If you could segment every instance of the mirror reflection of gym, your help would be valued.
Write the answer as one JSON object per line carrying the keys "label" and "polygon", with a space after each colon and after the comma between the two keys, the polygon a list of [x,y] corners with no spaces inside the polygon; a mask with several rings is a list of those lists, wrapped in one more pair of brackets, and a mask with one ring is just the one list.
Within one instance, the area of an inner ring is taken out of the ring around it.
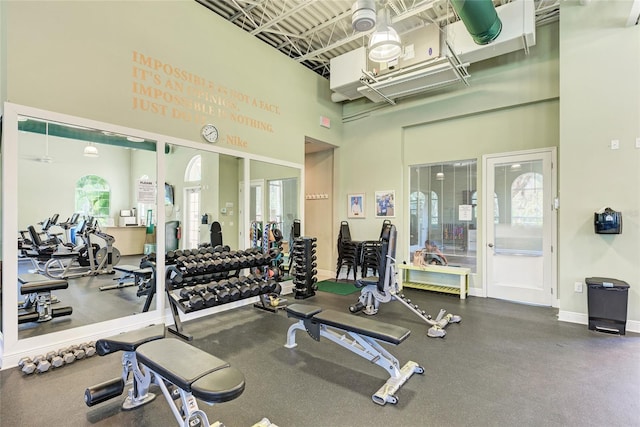
{"label": "mirror reflection of gym", "polygon": [[[68,124],[53,122],[31,117],[21,117],[18,123],[18,239],[19,249],[18,272],[19,282],[39,281],[45,278],[66,280],[69,286],[52,291],[50,311],[60,314],[60,308],[70,307],[72,312],[44,322],[23,317],[18,326],[20,339],[128,316],[142,310],[145,298],[136,295],[137,286],[118,286],[123,273],[115,268],[125,265],[139,265],[147,244],[152,244],[154,236],[148,234],[147,212],[153,217],[156,210],[155,193],[141,198],[140,178],[156,183],[156,142]],[[33,310],[28,305],[19,312],[19,317]],[[18,303],[25,303],[25,297],[18,292]],[[113,289],[101,291],[101,287]]]}
{"label": "mirror reflection of gym", "polygon": [[171,146],[165,160],[165,171],[167,183],[174,189],[174,203],[165,203],[166,227],[166,250],[192,249],[204,244],[211,244],[211,227],[215,221],[220,225],[224,244],[233,249],[238,249],[239,217],[239,178],[242,173],[243,160],[229,155],[181,146]]}
{"label": "mirror reflection of gym", "polygon": [[[291,228],[295,219],[299,219],[300,211],[299,205],[300,169],[292,167],[277,165],[251,160],[251,173],[250,221],[267,222],[274,222],[284,237],[285,242],[288,242]],[[286,246],[284,252],[288,252]]]}

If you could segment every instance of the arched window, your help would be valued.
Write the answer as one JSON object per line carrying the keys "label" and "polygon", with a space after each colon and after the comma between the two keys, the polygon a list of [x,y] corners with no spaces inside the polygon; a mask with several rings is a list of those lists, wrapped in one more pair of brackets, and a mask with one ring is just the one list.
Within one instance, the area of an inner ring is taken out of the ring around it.
{"label": "arched window", "polygon": [[110,214],[110,186],[106,180],[96,175],[87,175],[82,177],[76,182],[75,197],[75,212],[81,213],[87,217],[95,217],[101,225],[106,225],[106,221]]}
{"label": "arched window", "polygon": [[522,174],[515,178],[511,186],[511,224],[541,226],[543,222],[543,174],[532,172],[528,172]]}
{"label": "arched window", "polygon": [[186,168],[185,173],[184,182],[197,182],[201,181],[201,156],[196,154],[189,162]]}

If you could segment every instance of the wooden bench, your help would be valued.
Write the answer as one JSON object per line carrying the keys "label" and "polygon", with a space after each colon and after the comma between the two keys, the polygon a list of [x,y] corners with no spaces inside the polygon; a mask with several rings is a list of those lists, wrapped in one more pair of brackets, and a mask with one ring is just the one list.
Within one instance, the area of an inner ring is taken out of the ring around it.
{"label": "wooden bench", "polygon": [[460,299],[465,299],[468,292],[471,269],[462,267],[433,265],[421,266],[415,266],[407,264],[399,264],[400,274],[400,282],[402,287],[413,288],[460,295]]}

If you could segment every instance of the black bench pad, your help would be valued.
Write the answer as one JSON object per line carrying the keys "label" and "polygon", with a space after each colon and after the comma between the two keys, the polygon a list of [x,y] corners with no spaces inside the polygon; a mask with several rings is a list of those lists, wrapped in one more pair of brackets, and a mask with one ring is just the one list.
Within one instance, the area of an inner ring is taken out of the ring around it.
{"label": "black bench pad", "polygon": [[288,314],[288,317],[294,317],[300,319],[308,319],[312,317],[316,314],[322,311],[322,308],[315,306],[299,304],[286,305],[286,310]]}
{"label": "black bench pad", "polygon": [[333,310],[323,310],[319,307],[299,304],[293,304],[285,308],[291,317],[296,317],[300,319],[310,319],[311,321],[352,332],[397,345],[406,339],[410,334],[410,330],[399,326],[389,324],[375,320]]}
{"label": "black bench pad", "polygon": [[149,341],[161,339],[165,337],[165,329],[164,324],[159,324],[113,336],[108,338],[100,339],[96,342],[96,352],[101,356],[114,352],[121,351],[135,351],[137,347]]}
{"label": "black bench pad", "polygon": [[245,387],[244,375],[224,361],[185,342],[172,338],[162,340],[146,343],[137,348],[136,352],[138,361],[159,374],[180,388],[207,402],[217,403],[233,400],[243,392]]}
{"label": "black bench pad", "polygon": [[47,280],[30,283],[26,283],[21,286],[20,293],[23,295],[35,293],[43,292],[68,288],[68,282],[65,280]]}

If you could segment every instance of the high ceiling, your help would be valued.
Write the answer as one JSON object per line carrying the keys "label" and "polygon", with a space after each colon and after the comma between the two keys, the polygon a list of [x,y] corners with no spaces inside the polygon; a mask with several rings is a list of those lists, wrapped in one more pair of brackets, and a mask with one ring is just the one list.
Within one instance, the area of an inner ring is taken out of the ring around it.
{"label": "high ceiling", "polygon": [[[365,45],[372,30],[365,32],[355,32],[352,27],[352,6],[356,0],[196,0],[197,2],[290,57],[326,78],[330,75],[330,59]],[[390,10],[392,25],[401,34],[429,23],[436,23],[441,26],[458,19],[448,0],[376,0],[378,7],[385,6]],[[538,25],[557,20],[559,15],[559,0],[534,0],[536,12],[536,21]],[[493,0],[496,8],[513,0]]]}

